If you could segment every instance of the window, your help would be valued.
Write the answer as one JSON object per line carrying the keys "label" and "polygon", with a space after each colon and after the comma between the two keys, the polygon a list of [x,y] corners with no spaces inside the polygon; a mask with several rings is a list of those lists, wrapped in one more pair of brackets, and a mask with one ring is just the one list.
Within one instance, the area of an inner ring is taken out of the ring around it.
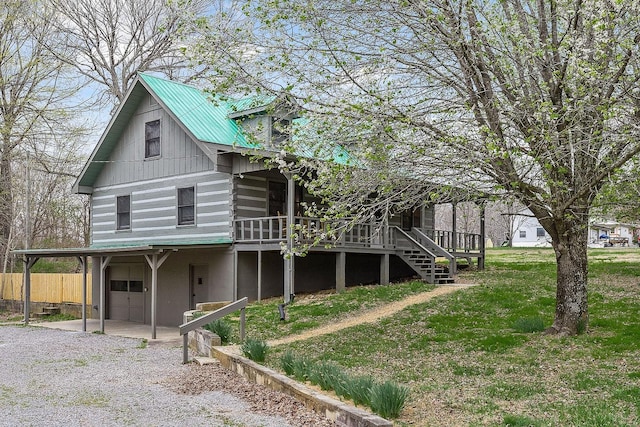
{"label": "window", "polygon": [[191,225],[195,223],[195,194],[194,187],[188,187],[184,188],[178,188],[178,225]]}
{"label": "window", "polygon": [[540,227],[538,227],[536,233],[536,234],[538,238],[545,237],[545,232],[544,228]]}
{"label": "window", "polygon": [[526,230],[520,230],[519,232],[519,236],[520,238],[524,238],[528,237],[526,235]]}
{"label": "window", "polygon": [[160,120],[157,120],[145,123],[145,158],[151,158],[160,156]]}
{"label": "window", "polygon": [[281,143],[289,138],[290,134],[291,121],[283,118],[272,117],[271,125],[272,139],[273,144]]}
{"label": "window", "polygon": [[118,196],[116,205],[117,213],[117,230],[126,230],[130,229],[131,220],[130,215],[131,211],[130,206],[130,196],[129,195],[125,196]]}

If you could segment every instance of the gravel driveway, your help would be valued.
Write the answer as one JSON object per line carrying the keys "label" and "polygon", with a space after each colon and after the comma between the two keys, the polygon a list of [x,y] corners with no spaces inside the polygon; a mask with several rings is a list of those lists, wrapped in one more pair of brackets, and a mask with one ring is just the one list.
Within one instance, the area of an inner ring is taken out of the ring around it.
{"label": "gravel driveway", "polygon": [[70,332],[30,327],[0,326],[0,426],[178,426],[265,426],[332,426],[331,422],[308,410],[292,398],[257,386],[216,366],[199,367],[192,365],[182,365],[182,348],[163,345],[145,346],[141,340],[79,332]]}

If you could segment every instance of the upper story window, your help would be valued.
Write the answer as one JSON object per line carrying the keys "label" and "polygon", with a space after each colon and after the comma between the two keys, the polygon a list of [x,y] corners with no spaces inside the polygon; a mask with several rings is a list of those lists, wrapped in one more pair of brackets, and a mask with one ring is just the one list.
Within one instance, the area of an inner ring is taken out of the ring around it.
{"label": "upper story window", "polygon": [[545,233],[546,235],[544,228],[538,227],[537,230],[537,236],[538,238],[543,237],[545,237]]}
{"label": "upper story window", "polygon": [[290,137],[291,129],[291,121],[287,119],[275,117],[271,117],[271,132],[272,144],[280,143],[286,140]]}
{"label": "upper story window", "polygon": [[145,158],[152,158],[160,156],[160,119],[145,123]]}
{"label": "upper story window", "polygon": [[195,224],[195,191],[194,187],[187,187],[185,188],[180,188],[177,190],[178,206],[178,225],[190,225]]}
{"label": "upper story window", "polygon": [[130,229],[131,223],[131,212],[130,195],[124,196],[118,196],[116,204],[117,218],[117,230],[126,230]]}
{"label": "upper story window", "polygon": [[519,237],[521,238],[525,238],[527,237],[527,233],[526,230],[520,230],[519,233]]}

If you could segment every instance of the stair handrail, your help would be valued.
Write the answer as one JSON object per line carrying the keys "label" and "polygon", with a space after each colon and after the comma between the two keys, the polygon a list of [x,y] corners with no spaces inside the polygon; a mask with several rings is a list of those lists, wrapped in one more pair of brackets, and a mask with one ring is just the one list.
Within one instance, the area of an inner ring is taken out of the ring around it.
{"label": "stair handrail", "polygon": [[455,274],[457,269],[455,258],[453,255],[440,246],[434,241],[425,233],[419,228],[414,227],[412,230],[417,236],[420,243],[426,242],[427,246],[428,246],[439,256],[446,258],[449,262],[450,270],[451,274]]}
{"label": "stair handrail", "polygon": [[240,342],[244,341],[245,335],[245,310],[248,303],[248,297],[243,297],[243,298],[202,316],[185,323],[179,326],[179,332],[183,339],[183,362],[184,364],[188,363],[188,333],[202,326],[236,311],[240,309]]}
{"label": "stair handrail", "polygon": [[409,234],[404,230],[397,226],[392,226],[389,228],[394,230],[394,232],[398,232],[400,233],[415,246],[419,249],[427,254],[431,257],[435,259],[437,256],[432,252],[415,239],[414,237]]}
{"label": "stair handrail", "polygon": [[[429,250],[421,244],[403,229],[397,226],[393,226],[394,233],[399,233],[403,235],[413,246],[413,247],[418,249],[422,252],[426,254],[431,260],[434,267],[435,267],[435,261],[436,255]],[[431,278],[431,283],[435,283],[435,268],[432,268],[430,274]],[[397,236],[395,236],[395,237],[397,241]]]}

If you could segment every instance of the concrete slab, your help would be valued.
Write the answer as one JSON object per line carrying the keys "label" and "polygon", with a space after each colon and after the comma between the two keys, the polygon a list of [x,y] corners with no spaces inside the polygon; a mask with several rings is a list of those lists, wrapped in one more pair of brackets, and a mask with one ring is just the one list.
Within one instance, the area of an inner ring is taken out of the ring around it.
{"label": "concrete slab", "polygon": [[[159,343],[166,343],[180,345],[182,344],[182,338],[179,333],[179,327],[156,326],[156,339],[151,339],[152,331],[150,325],[133,322],[120,321],[107,319],[105,322],[105,334],[110,335],[142,339],[147,339],[150,344]],[[30,322],[29,325],[53,329],[82,332],[82,319],[75,320],[50,322]],[[100,319],[87,319],[87,326],[86,331],[89,333],[100,330]]]}

